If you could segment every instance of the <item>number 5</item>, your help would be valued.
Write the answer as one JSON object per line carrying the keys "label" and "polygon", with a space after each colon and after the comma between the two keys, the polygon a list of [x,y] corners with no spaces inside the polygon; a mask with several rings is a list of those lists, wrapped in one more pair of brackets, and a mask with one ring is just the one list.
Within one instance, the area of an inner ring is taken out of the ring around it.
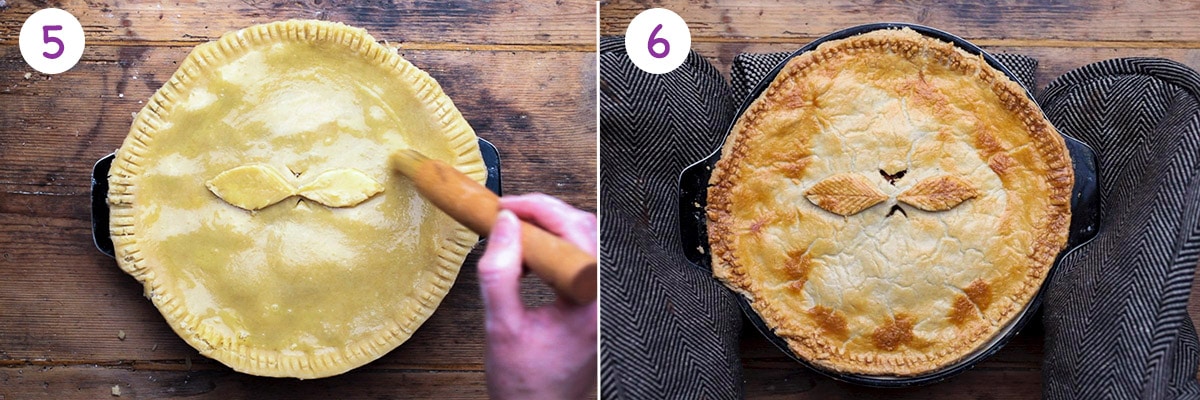
{"label": "number 5", "polygon": [[58,48],[54,53],[47,52],[43,52],[43,56],[49,59],[56,59],[62,55],[65,49],[64,44],[60,38],[50,36],[51,31],[60,31],[64,28],[60,25],[47,25],[43,27],[43,40],[45,44],[57,44]]}
{"label": "number 5", "polygon": [[[662,28],[663,24],[658,24],[652,32],[649,38],[648,46],[649,54],[655,58],[663,58],[667,56],[670,50],[670,43],[664,38],[657,38],[656,36]],[[655,44],[662,44],[663,48],[662,52],[656,52],[654,48]]]}

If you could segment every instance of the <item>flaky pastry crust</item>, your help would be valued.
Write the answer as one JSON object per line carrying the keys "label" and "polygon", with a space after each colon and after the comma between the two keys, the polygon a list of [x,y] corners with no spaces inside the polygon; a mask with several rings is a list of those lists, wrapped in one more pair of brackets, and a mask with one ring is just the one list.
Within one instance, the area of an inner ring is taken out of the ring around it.
{"label": "flaky pastry crust", "polygon": [[911,376],[937,371],[976,351],[1017,316],[1035,295],[1068,237],[1073,172],[1065,142],[1021,86],[987,64],[982,57],[908,29],[888,29],[827,42],[790,60],[768,87],[736,121],[710,179],[707,212],[714,276],[747,298],[756,312],[797,356],[830,371],[877,376]]}

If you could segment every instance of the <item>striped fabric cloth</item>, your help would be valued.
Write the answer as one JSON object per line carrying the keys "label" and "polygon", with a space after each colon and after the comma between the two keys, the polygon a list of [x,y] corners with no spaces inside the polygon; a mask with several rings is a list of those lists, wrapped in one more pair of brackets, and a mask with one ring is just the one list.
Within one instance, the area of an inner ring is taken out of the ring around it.
{"label": "striped fabric cloth", "polygon": [[651,75],[636,69],[624,52],[623,38],[604,38],[600,50],[600,97],[601,129],[600,142],[601,276],[601,397],[607,399],[741,398],[740,364],[737,351],[742,318],[734,297],[708,274],[689,265],[681,250],[678,216],[678,176],[683,169],[718,145],[735,113],[730,88],[715,68],[693,53],[679,69],[667,75]]}
{"label": "striped fabric cloth", "polygon": [[1200,259],[1200,77],[1195,71],[1166,59],[1114,59],[1079,68],[1053,81],[1039,98],[1049,118],[1060,130],[1091,145],[1098,152],[1103,226],[1095,241],[1066,258],[1045,297],[1045,396],[1056,399],[1087,399],[1110,398],[1147,399],[1200,398],[1196,377],[1198,360],[1197,337],[1186,309],[1195,269]]}
{"label": "striped fabric cloth", "polygon": [[[1082,67],[1054,81],[1039,98],[1050,120],[1062,131],[1090,144],[1098,153],[1104,226],[1096,240],[1064,260],[1057,278],[1048,286],[1044,306],[1046,340],[1043,392],[1048,399],[1156,399],[1199,398],[1197,337],[1185,309],[1200,254],[1200,75],[1178,63],[1159,59],[1118,59]],[[676,176],[683,167],[714,149],[730,123],[734,109],[787,53],[743,54],[734,59],[729,87],[705,60],[692,54],[678,72],[661,75],[644,74],[628,61],[620,38],[603,38],[601,48],[601,135],[602,281],[601,388],[603,398],[737,398],[742,392],[737,350],[740,319],[734,300],[706,275],[690,267],[679,252]],[[1037,61],[1020,55],[997,55],[1026,87],[1032,87]]]}

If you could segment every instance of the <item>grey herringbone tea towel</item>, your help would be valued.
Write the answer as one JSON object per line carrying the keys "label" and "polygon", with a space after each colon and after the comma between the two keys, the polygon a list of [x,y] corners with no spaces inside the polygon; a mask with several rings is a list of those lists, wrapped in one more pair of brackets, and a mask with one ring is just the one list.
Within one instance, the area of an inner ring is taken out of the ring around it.
{"label": "grey herringbone tea towel", "polygon": [[[1044,326],[1046,330],[1045,397],[1055,399],[1132,398],[1197,398],[1200,388],[1196,380],[1198,354],[1195,334],[1186,310],[1193,272],[1200,259],[1200,100],[1200,79],[1194,71],[1171,61],[1156,59],[1122,59],[1097,63],[1072,72],[1053,82],[1039,100],[1058,129],[1090,144],[1098,152],[1104,227],[1094,242],[1063,260],[1057,277],[1046,289]],[[623,86],[626,91],[601,94],[602,202],[610,193],[622,193],[623,199],[612,197],[601,208],[607,220],[629,217],[610,210],[639,208],[638,219],[676,224],[674,189],[647,197],[631,193],[622,185],[606,188],[605,168],[622,168],[622,158],[605,159],[608,143],[633,134],[660,138],[641,142],[662,146],[670,132],[709,132],[714,123],[726,129],[731,117],[720,113],[695,112],[697,103],[726,103],[722,99],[663,96],[662,90],[686,91],[682,85],[695,77],[644,75],[630,64],[615,41],[601,48],[602,91]],[[666,267],[672,263],[687,263],[678,254],[655,264],[622,264],[603,256],[604,322],[602,337],[602,393],[606,398],[737,397],[739,378],[710,380],[704,391],[687,391],[698,376],[725,376],[738,373],[736,356],[728,353],[736,344],[738,331],[729,326],[706,334],[719,336],[716,342],[734,343],[724,350],[694,355],[710,362],[695,361],[688,367],[654,361],[664,359],[660,352],[678,352],[677,348],[632,347],[628,337],[607,336],[610,329],[624,330],[619,314],[638,311],[622,302],[648,294],[636,290],[634,297],[609,298],[608,288],[643,286],[655,269],[690,271],[685,267]],[[732,67],[732,103],[737,105],[774,66],[787,57],[787,53],[738,55]],[[678,242],[678,233],[667,226],[660,236],[642,236],[634,231],[615,232],[602,226],[603,251],[629,255],[641,252],[646,242]],[[729,299],[716,294],[708,305],[674,309],[670,320],[705,320],[721,312],[736,312]],[[1028,87],[1032,87],[1036,60],[1019,56],[997,56]],[[719,143],[720,131],[712,142],[675,142],[700,148],[642,149],[643,158],[666,150],[675,155],[693,151],[699,159]],[[605,114],[615,102],[676,111],[665,120],[627,107],[619,120]],[[633,342],[670,342],[682,333],[651,328]],[[638,177],[649,177],[666,162],[639,159]],[[707,62],[693,56],[684,66],[707,71]],[[642,368],[633,374],[622,369],[633,361]],[[631,83],[657,81],[658,87]],[[609,275],[612,270],[624,271],[623,275]],[[628,129],[632,120],[641,129]],[[665,323],[659,314],[653,324]],[[712,280],[700,282],[707,289]]]}
{"label": "grey herringbone tea towel", "polygon": [[1044,322],[1045,330],[1044,392],[1047,398],[1095,399],[1106,398],[1151,399],[1200,398],[1200,388],[1197,384],[1197,336],[1186,310],[1195,268],[1200,260],[1200,78],[1195,71],[1170,60],[1138,58],[1109,60],[1077,69],[1053,81],[1039,100],[1056,128],[1089,144],[1098,152],[1103,227],[1094,242],[1063,259],[1056,277],[1046,289]]}
{"label": "grey herringbone tea towel", "polygon": [[600,140],[601,278],[601,396],[608,399],[740,398],[740,365],[737,351],[742,317],[734,297],[708,274],[688,265],[680,244],[678,209],[678,176],[684,167],[703,157],[721,141],[735,111],[729,87],[714,67],[692,53],[682,67],[666,75],[652,75],[640,71],[627,59],[622,39],[604,38],[600,50]]}

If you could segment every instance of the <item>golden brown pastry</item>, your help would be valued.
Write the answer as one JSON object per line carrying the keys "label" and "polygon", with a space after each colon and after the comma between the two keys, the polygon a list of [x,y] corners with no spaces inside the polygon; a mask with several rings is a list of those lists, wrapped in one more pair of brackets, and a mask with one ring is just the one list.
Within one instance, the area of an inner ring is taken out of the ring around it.
{"label": "golden brown pastry", "polygon": [[750,301],[754,309],[795,354],[826,370],[866,375],[910,376],[938,370],[975,351],[1019,314],[1039,288],[1068,235],[1073,172],[1064,141],[1022,88],[978,56],[908,29],[875,31],[824,44],[791,60],[734,125],[711,177],[707,208],[714,275]]}
{"label": "golden brown pastry", "polygon": [[393,152],[407,147],[448,163],[481,183],[486,175],[475,134],[434,80],[360,29],[322,21],[287,21],[249,27],[197,47],[138,115],[110,170],[111,227],[118,265],[145,285],[145,292],[178,335],[202,353],[243,372],[257,375],[313,378],[336,375],[376,359],[406,341],[434,311],[456,278],[460,266],[477,237],[416,194],[409,181],[391,173],[386,159]]}

